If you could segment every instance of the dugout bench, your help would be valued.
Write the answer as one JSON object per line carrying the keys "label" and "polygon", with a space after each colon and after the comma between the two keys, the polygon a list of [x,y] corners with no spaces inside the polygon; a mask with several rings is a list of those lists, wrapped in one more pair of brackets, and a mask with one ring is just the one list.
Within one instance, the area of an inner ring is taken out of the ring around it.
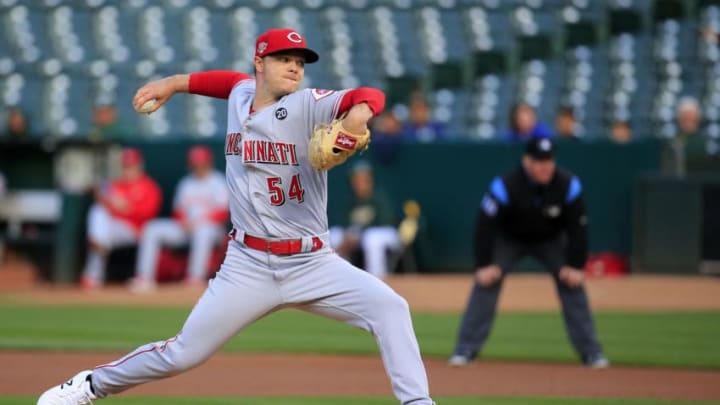
{"label": "dugout bench", "polygon": [[41,276],[46,279],[50,274],[54,256],[55,229],[60,217],[61,207],[61,195],[55,190],[18,190],[9,192],[0,198],[0,262],[4,261],[4,253],[6,249],[10,249],[26,257],[38,268]]}

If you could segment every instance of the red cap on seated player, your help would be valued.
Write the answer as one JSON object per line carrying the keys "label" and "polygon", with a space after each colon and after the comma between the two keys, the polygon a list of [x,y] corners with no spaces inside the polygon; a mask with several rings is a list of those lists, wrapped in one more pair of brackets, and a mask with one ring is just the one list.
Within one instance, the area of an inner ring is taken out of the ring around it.
{"label": "red cap on seated player", "polygon": [[211,151],[208,147],[199,145],[191,148],[188,153],[188,163],[194,166],[197,165],[207,165],[211,163],[213,159],[213,155]]}
{"label": "red cap on seated player", "polygon": [[126,148],[122,150],[121,159],[121,163],[123,167],[128,167],[143,163],[143,158],[142,154],[139,149],[133,148]]}
{"label": "red cap on seated player", "polygon": [[282,28],[275,28],[269,30],[258,36],[256,41],[255,56],[262,57],[269,55],[286,51],[296,50],[305,56],[305,63],[313,63],[318,61],[319,57],[317,53],[307,47],[305,39],[298,33],[292,29]]}

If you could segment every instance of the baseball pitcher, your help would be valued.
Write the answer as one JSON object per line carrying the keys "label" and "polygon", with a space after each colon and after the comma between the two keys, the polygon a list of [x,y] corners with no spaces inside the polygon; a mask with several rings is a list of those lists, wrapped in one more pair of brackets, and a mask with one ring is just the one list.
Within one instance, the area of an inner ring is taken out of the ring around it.
{"label": "baseball pitcher", "polygon": [[170,339],[144,345],[116,361],[80,372],[67,382],[51,388],[40,397],[38,404],[82,404],[123,391],[136,385],[175,375],[203,363],[232,337],[256,320],[278,309],[289,306],[350,324],[371,332],[377,343],[395,395],[402,405],[432,405],[425,370],[413,329],[407,302],[382,281],[342,259],[329,246],[327,213],[327,170],[342,162],[355,151],[366,148],[369,140],[367,122],[384,109],[384,94],[377,89],[365,87],[338,91],[314,89],[298,90],[303,79],[305,63],[315,63],[319,58],[299,33],[290,29],[272,29],[257,37],[254,61],[255,76],[227,71],[215,71],[172,76],[143,86],[136,93],[133,102],[137,109],[151,113],[168,101],[174,93],[184,92],[228,99],[228,114],[225,153],[233,238],[221,268],[193,309],[179,333]]}

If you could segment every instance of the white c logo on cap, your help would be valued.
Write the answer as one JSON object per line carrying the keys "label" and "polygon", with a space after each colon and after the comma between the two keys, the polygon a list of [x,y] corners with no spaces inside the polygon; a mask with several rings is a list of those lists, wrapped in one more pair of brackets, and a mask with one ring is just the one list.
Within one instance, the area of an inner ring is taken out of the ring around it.
{"label": "white c logo on cap", "polygon": [[294,43],[301,43],[303,40],[302,36],[296,32],[293,31],[288,34],[287,37],[288,40]]}

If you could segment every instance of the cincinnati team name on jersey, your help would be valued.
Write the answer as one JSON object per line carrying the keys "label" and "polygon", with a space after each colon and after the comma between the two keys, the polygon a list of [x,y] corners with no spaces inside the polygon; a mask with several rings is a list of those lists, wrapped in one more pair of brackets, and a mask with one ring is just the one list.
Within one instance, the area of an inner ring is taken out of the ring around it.
{"label": "cincinnati team name on jersey", "polygon": [[242,133],[229,133],[226,138],[225,155],[242,155],[243,163],[260,163],[290,165],[297,166],[298,163],[295,144],[291,143],[266,141],[267,140],[242,140]]}

